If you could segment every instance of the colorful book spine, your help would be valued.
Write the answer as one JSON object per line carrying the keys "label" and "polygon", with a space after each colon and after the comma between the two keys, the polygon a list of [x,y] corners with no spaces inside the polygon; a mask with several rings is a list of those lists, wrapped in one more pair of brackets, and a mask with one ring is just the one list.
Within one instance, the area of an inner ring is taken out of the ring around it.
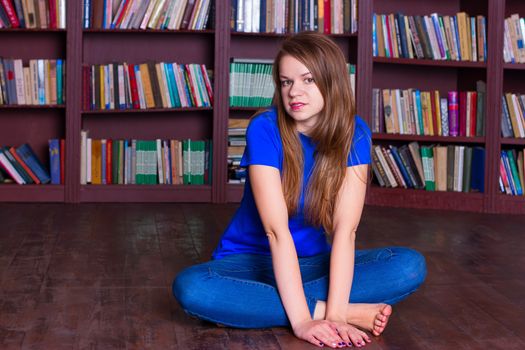
{"label": "colorful book spine", "polygon": [[450,136],[459,136],[459,114],[458,95],[457,91],[449,91],[448,94],[448,106],[449,128],[449,132]]}

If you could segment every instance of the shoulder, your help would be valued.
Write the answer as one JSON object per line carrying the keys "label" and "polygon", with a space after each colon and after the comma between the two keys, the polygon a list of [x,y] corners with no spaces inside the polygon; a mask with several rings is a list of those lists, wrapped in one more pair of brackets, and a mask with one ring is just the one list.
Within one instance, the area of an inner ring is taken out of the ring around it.
{"label": "shoulder", "polygon": [[353,139],[353,143],[359,141],[364,138],[364,139],[369,140],[371,139],[371,131],[367,124],[360,116],[356,115],[355,118],[355,127]]}
{"label": "shoulder", "polygon": [[249,124],[248,129],[255,130],[278,130],[277,115],[277,111],[273,108],[269,108],[261,112],[260,112],[251,119]]}

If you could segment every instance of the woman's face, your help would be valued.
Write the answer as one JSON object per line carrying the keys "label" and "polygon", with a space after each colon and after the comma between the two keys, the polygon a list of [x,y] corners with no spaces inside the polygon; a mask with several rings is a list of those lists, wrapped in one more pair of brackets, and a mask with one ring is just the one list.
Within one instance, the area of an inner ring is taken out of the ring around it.
{"label": "woman's face", "polygon": [[324,106],[324,100],[322,95],[314,80],[312,75],[306,66],[292,56],[287,55],[282,57],[279,64],[280,78],[280,88],[284,107],[288,115],[294,119],[296,123],[296,127],[299,132],[306,134],[316,125],[320,113]]}

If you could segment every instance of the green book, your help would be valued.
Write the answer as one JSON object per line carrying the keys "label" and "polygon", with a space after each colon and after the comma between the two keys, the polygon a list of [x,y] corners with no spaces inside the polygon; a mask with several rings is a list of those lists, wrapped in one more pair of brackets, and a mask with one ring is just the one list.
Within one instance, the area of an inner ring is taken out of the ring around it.
{"label": "green book", "polygon": [[421,154],[423,166],[425,181],[425,189],[428,191],[435,191],[434,165],[433,152],[433,148],[430,146],[421,146]]}
{"label": "green book", "polygon": [[523,189],[521,185],[520,180],[519,173],[516,164],[516,158],[513,151],[512,150],[508,150],[506,151],[508,158],[510,167],[512,175],[512,177],[514,181],[516,189],[516,193],[519,195],[523,195]]}
{"label": "green book", "polygon": [[189,140],[182,140],[183,160],[183,184],[187,185],[192,183],[191,182],[191,140],[187,139]]}

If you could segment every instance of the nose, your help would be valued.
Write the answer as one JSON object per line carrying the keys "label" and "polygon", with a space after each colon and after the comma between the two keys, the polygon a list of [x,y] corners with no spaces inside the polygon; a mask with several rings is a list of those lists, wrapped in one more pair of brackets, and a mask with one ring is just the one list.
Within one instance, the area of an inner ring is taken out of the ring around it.
{"label": "nose", "polygon": [[302,95],[303,91],[303,88],[297,83],[293,83],[290,88],[289,91],[289,96],[293,97]]}

